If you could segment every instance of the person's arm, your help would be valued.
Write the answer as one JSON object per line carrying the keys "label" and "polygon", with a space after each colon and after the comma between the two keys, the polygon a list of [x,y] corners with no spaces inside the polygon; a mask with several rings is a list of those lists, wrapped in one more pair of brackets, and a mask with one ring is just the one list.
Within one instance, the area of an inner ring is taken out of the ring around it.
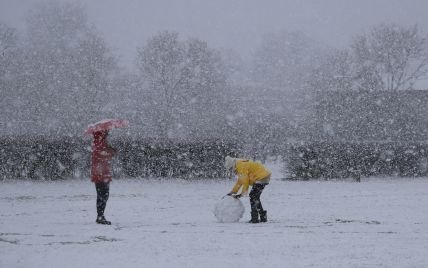
{"label": "person's arm", "polygon": [[241,183],[239,179],[238,179],[234,186],[233,187],[231,191],[228,195],[237,194],[241,187]]}
{"label": "person's arm", "polygon": [[116,153],[116,149],[113,148],[108,145],[104,146],[104,147],[99,149],[99,153],[100,157],[106,158],[110,158],[114,156]]}

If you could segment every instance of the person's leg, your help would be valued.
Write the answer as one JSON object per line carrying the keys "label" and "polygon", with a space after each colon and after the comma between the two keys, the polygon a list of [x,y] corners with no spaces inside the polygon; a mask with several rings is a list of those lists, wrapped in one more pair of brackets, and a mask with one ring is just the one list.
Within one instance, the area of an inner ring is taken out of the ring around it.
{"label": "person's leg", "polygon": [[97,199],[96,205],[97,209],[97,223],[106,224],[110,224],[110,222],[105,219],[104,214],[104,213],[109,196],[109,183],[96,183]]}
{"label": "person's leg", "polygon": [[260,191],[260,195],[258,197],[259,203],[258,209],[260,216],[260,222],[267,222],[267,211],[263,209],[262,204],[260,200],[260,196],[261,196],[262,192],[267,184],[259,184],[261,189]]}
{"label": "person's leg", "polygon": [[259,222],[259,213],[264,210],[260,201],[260,196],[264,188],[264,184],[254,184],[251,191],[249,197],[250,195],[251,215],[251,221],[249,222],[255,223]]}
{"label": "person's leg", "polygon": [[97,208],[97,212],[98,216],[104,216],[104,213],[109,196],[109,183],[96,183],[97,198],[97,202],[96,204]]}

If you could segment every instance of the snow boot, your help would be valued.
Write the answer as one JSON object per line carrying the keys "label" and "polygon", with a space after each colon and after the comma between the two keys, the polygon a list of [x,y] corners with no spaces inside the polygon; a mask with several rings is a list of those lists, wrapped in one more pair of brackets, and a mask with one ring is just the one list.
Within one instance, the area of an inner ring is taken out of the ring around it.
{"label": "snow boot", "polygon": [[106,220],[104,216],[98,216],[96,220],[96,223],[106,225],[111,225],[111,222]]}
{"label": "snow boot", "polygon": [[267,212],[266,210],[262,210],[261,212],[260,210],[260,222],[267,222]]}
{"label": "snow boot", "polygon": [[256,211],[252,211],[251,214],[251,221],[250,219],[249,223],[257,223],[261,222],[259,220],[259,213]]}

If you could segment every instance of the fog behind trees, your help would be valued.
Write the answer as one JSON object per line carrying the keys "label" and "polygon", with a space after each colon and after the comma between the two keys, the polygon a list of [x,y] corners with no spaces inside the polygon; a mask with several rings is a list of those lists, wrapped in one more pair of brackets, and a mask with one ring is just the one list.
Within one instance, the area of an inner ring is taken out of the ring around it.
{"label": "fog behind trees", "polygon": [[[105,118],[114,117],[127,118],[132,126],[125,134],[146,137],[195,140],[203,138],[244,139],[255,146],[311,138],[321,131],[331,138],[333,126],[327,117],[335,113],[334,107],[327,105],[324,98],[334,92],[349,92],[353,98],[356,92],[395,92],[426,89],[428,62],[426,28],[417,23],[388,22],[371,24],[366,30],[350,34],[347,42],[340,38],[341,46],[331,45],[312,30],[304,31],[306,27],[275,27],[253,39],[243,38],[242,51],[235,46],[227,47],[213,37],[203,39],[200,35],[191,36],[187,30],[167,29],[153,30],[153,25],[147,25],[149,36],[145,32],[146,25],[140,25],[135,31],[135,36],[146,35],[147,39],[136,44],[132,59],[128,54],[125,64],[122,54],[111,45],[112,37],[93,22],[102,20],[99,15],[92,17],[94,7],[71,2],[35,2],[28,6],[24,22],[18,26],[4,21],[0,22],[0,41],[1,135],[35,134],[80,137],[87,124]],[[372,105],[353,110],[350,117],[370,114]],[[319,107],[324,107],[329,114],[321,119]],[[388,121],[388,114],[377,120]],[[415,0],[407,5],[419,5]],[[343,104],[337,112],[343,114]],[[417,132],[421,127],[416,119]],[[309,12],[303,5],[297,7]],[[249,26],[258,29],[254,23]],[[202,32],[201,26],[194,26]]]}

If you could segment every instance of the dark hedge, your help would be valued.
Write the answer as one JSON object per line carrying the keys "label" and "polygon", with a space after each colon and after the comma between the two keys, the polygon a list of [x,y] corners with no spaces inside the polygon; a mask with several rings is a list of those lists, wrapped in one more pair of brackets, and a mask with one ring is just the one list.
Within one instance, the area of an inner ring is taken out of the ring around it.
{"label": "dark hedge", "polygon": [[320,142],[315,142],[290,146],[287,156],[287,168],[292,178],[299,179],[324,178],[358,178],[361,176],[381,176],[385,175],[409,177],[424,176],[428,176],[428,144],[424,143],[387,143],[376,142],[360,143]]}
{"label": "dark hedge", "polygon": [[[112,146],[118,149],[118,153],[113,162],[114,177],[169,177],[192,178],[216,178],[225,177],[223,164],[225,155],[236,155],[236,147],[235,142],[215,140],[208,140],[195,142],[183,141],[165,141],[130,138],[115,138],[111,142]],[[20,179],[51,180],[72,178],[89,177],[90,173],[90,164],[91,144],[89,140],[65,137],[56,138],[46,137],[34,137],[23,136],[19,137],[0,137],[0,179]]]}

